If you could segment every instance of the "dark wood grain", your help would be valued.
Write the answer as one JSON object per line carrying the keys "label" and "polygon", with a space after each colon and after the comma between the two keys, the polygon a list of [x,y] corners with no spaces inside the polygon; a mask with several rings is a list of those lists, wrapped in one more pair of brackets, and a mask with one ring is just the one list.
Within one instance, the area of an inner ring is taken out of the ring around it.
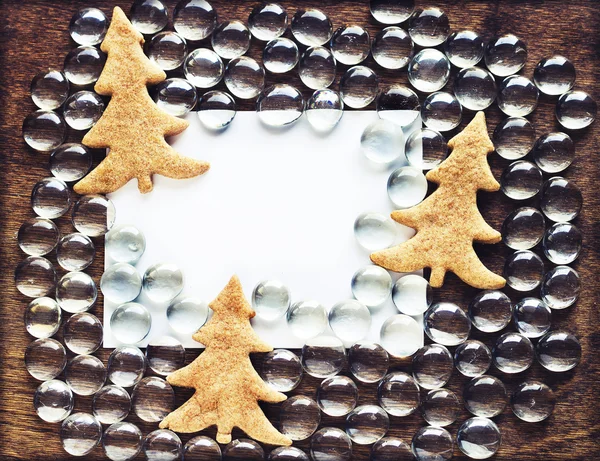
{"label": "dark wood grain", "polygon": [[[13,281],[13,269],[24,256],[17,248],[16,233],[22,221],[33,216],[29,203],[30,188],[39,179],[49,175],[47,168],[48,155],[35,152],[25,146],[21,136],[21,122],[34,107],[29,97],[29,83],[36,72],[48,67],[61,68],[64,57],[73,46],[67,32],[70,16],[85,3],[76,1],[3,0],[0,28],[0,157],[1,161],[0,294],[0,455],[3,460],[56,460],[71,459],[62,450],[58,435],[59,425],[46,423],[37,418],[32,406],[32,395],[39,383],[28,375],[23,364],[24,350],[31,339],[24,330],[22,316],[28,300],[16,291]],[[576,222],[584,234],[584,249],[575,267],[581,275],[583,288],[579,302],[567,310],[553,312],[553,326],[571,330],[579,336],[583,347],[582,363],[574,370],[564,374],[553,374],[536,365],[530,370],[516,376],[499,375],[510,391],[525,378],[538,378],[549,384],[557,392],[558,402],[554,414],[544,423],[528,424],[520,421],[507,409],[496,420],[503,434],[503,444],[495,460],[600,460],[600,408],[598,401],[600,374],[598,297],[600,293],[598,280],[600,232],[599,222],[600,202],[598,185],[600,141],[596,124],[589,129],[573,133],[577,151],[576,160],[565,174],[582,189],[585,202],[583,210]],[[600,4],[595,0],[549,1],[417,1],[419,5],[442,6],[450,16],[453,29],[473,28],[488,38],[498,33],[513,32],[526,41],[529,49],[528,63],[522,73],[531,76],[534,65],[543,57],[558,52],[570,58],[578,69],[576,88],[585,89],[600,101],[600,35]],[[336,27],[345,22],[366,25],[372,36],[382,28],[370,17],[367,1],[286,0],[281,2],[292,14],[299,7],[318,6],[330,15]],[[480,202],[484,217],[498,229],[504,218],[516,205],[498,194],[482,194]],[[475,292],[450,275],[446,286],[435,293],[436,300],[454,301],[465,307]],[[531,118],[540,134],[559,128],[553,114],[555,98],[542,97],[538,108]],[[221,19],[246,19],[256,1],[213,0]],[[417,414],[404,418],[392,418],[390,434],[409,441],[416,429],[425,423]],[[479,249],[485,263],[498,273],[509,251],[501,245]],[[383,84],[406,81],[406,71],[386,71],[374,66],[381,75]],[[98,282],[102,272],[103,240],[95,239],[99,254],[89,271]],[[376,385],[360,385],[360,403],[376,403]],[[318,380],[307,376],[293,394],[314,395]],[[496,107],[487,111],[490,130],[503,118]],[[496,177],[508,163],[493,154],[490,159]],[[448,387],[460,393],[466,379],[455,373]],[[111,0],[92,0],[84,4],[101,7],[108,14],[114,4]],[[369,448],[354,445],[354,460],[368,460]],[[76,397],[76,411],[90,411],[91,398]],[[284,81],[299,84],[297,76],[269,77],[267,82]],[[323,416],[322,426],[343,424],[343,419]],[[448,428],[453,435],[468,415],[465,409],[457,422]],[[496,336],[473,333],[474,337],[491,345]],[[278,406],[267,406],[266,411],[275,422],[278,415]],[[100,447],[85,459],[105,459]],[[103,305],[100,300],[91,311],[101,318]],[[179,405],[190,395],[184,391],[177,390]],[[70,226],[67,219],[58,219],[61,229],[66,232]],[[251,54],[259,57],[260,44],[253,42]],[[407,362],[394,362],[393,368],[407,370]],[[145,433],[155,429],[156,425],[140,424]],[[243,102],[240,109],[253,110],[252,102]],[[105,361],[110,351],[103,350],[96,354]],[[456,448],[455,459],[466,459]],[[297,444],[304,449],[309,448],[306,441]],[[513,291],[510,295],[514,300],[521,297]],[[130,2],[120,4],[127,12]],[[214,430],[207,430],[206,435],[214,436]],[[175,1],[168,1],[171,11]],[[471,118],[468,113],[462,126]],[[188,353],[188,361],[196,355]]]}

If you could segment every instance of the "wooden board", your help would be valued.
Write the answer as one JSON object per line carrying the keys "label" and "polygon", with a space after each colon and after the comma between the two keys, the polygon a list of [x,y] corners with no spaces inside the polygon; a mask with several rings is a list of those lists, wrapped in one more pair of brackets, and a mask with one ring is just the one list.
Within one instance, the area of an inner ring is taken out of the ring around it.
{"label": "wooden board", "polygon": [[[71,459],[62,450],[58,434],[60,425],[45,423],[36,416],[32,406],[32,396],[39,383],[28,375],[23,364],[24,350],[32,338],[24,331],[22,316],[28,300],[14,288],[13,270],[24,255],[17,247],[16,232],[23,221],[34,216],[29,204],[29,195],[34,182],[48,175],[48,155],[27,148],[21,137],[21,122],[34,107],[29,97],[29,82],[37,72],[48,67],[62,68],[63,58],[73,46],[67,31],[70,17],[83,3],[75,1],[3,0],[0,36],[0,154],[1,158],[0,255],[0,336],[3,340],[0,349],[0,452],[4,460],[56,460]],[[492,372],[504,381],[511,392],[525,378],[540,378],[555,390],[559,401],[552,417],[542,423],[530,424],[519,421],[508,408],[496,420],[503,434],[503,443],[496,460],[600,460],[599,425],[600,360],[596,351],[600,346],[598,303],[599,289],[598,275],[600,236],[597,225],[600,202],[598,185],[600,141],[597,122],[590,128],[573,134],[577,151],[576,160],[565,174],[582,189],[585,202],[583,211],[576,221],[584,235],[584,250],[574,266],[582,276],[583,290],[579,302],[568,310],[553,313],[554,328],[567,328],[579,335],[583,348],[582,362],[574,371],[555,375],[536,365],[530,370],[515,377]],[[475,1],[457,0],[450,2],[417,2],[418,6],[436,4],[448,11],[453,29],[472,28],[487,37],[512,31],[526,41],[529,51],[528,63],[522,73],[530,77],[539,59],[555,53],[562,53],[573,61],[577,69],[576,88],[584,89],[600,100],[599,41],[600,17],[596,0],[548,1]],[[336,28],[343,23],[366,25],[372,36],[382,28],[370,17],[366,1],[325,1],[286,0],[281,2],[292,15],[298,7],[316,6],[328,12]],[[504,218],[517,204],[499,194],[481,194],[481,209],[486,219],[498,230]],[[530,117],[540,134],[560,128],[554,117],[555,98],[541,96],[538,110]],[[450,276],[444,289],[435,292],[435,299],[453,301],[465,307],[475,292]],[[234,19],[246,20],[251,9],[257,2],[213,0],[221,20]],[[421,416],[416,414],[405,418],[392,418],[390,434],[409,441],[416,429],[424,424]],[[499,245],[493,248],[480,248],[483,261],[495,271],[500,271],[509,250]],[[103,240],[96,238],[97,256],[89,271],[98,283],[103,267]],[[382,85],[406,82],[406,71],[385,71],[374,65],[382,77]],[[314,395],[319,380],[307,376],[292,394]],[[376,385],[360,385],[360,403],[376,403]],[[495,106],[487,111],[490,131],[504,117]],[[508,162],[493,154],[490,159],[497,178]],[[369,447],[354,445],[354,460],[368,460]],[[76,411],[91,411],[91,398],[76,397]],[[466,379],[455,373],[448,387],[460,393]],[[269,74],[267,83],[282,81],[300,85],[297,76],[286,75],[275,78]],[[108,14],[115,3],[108,0],[95,0],[85,5],[101,7]],[[343,418],[324,417],[321,426],[343,426]],[[468,414],[464,409],[458,422],[448,427],[453,436]],[[473,333],[474,337],[491,345],[496,336]],[[105,459],[101,448],[96,448],[86,459]],[[71,232],[68,218],[57,220],[63,232]],[[259,57],[261,46],[254,40],[249,54]],[[265,408],[275,422],[278,415],[278,406]],[[102,318],[101,298],[91,312]],[[189,396],[188,392],[177,390],[179,405]],[[144,434],[155,429],[154,424],[140,424]],[[253,102],[242,102],[239,109],[253,110]],[[393,369],[408,370],[407,363],[393,363]],[[105,361],[109,350],[96,354]],[[455,459],[466,459],[456,448]],[[297,444],[307,450],[308,440]],[[171,12],[176,1],[167,1]],[[472,116],[467,113],[461,128]],[[127,11],[130,4],[126,2],[120,4]],[[511,291],[512,299],[519,299],[519,295]],[[193,360],[195,353],[188,353],[188,360]],[[214,437],[214,429],[205,433]],[[133,415],[128,419],[138,422]]]}

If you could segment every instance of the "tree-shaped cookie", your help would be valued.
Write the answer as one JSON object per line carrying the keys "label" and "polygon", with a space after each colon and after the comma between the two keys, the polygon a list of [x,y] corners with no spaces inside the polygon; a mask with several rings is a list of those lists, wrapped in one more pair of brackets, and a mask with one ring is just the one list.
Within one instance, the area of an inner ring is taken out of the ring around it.
{"label": "tree-shaped cookie", "polygon": [[160,422],[160,427],[184,433],[196,432],[213,425],[217,426],[217,442],[230,443],[232,427],[237,427],[257,441],[273,445],[291,445],[291,440],[277,431],[266,417],[258,404],[258,400],[273,403],[284,401],[287,396],[273,390],[262,380],[253,367],[249,357],[250,352],[268,352],[273,350],[257,336],[249,321],[255,314],[245,298],[238,278],[234,275],[225,288],[210,305],[214,313],[210,321],[193,335],[193,339],[205,345],[205,351],[189,365],[169,375],[166,380],[172,385],[192,388],[196,390],[191,399]]}
{"label": "tree-shaped cookie", "polygon": [[111,96],[111,100],[102,116],[91,130],[83,138],[83,144],[93,148],[109,148],[107,156],[92,172],[74,186],[74,190],[80,194],[109,193],[117,190],[133,178],[137,178],[139,191],[145,193],[152,190],[152,174],[157,174],[178,179],[194,177],[208,170],[208,163],[181,156],[165,141],[165,136],[177,135],[187,128],[188,122],[170,115],[159,109],[149,95],[147,86],[156,84],[166,79],[166,74],[145,56],[142,49],[144,38],[131,24],[120,7],[115,7],[111,23],[101,47],[108,56],[104,69],[94,88],[98,94]]}
{"label": "tree-shaped cookie", "polygon": [[451,155],[435,169],[428,172],[425,178],[439,185],[436,191],[417,206],[404,210],[394,211],[390,216],[397,222],[415,229],[417,235],[402,244],[371,254],[371,261],[391,271],[410,272],[426,267],[431,268],[430,284],[434,287],[442,287],[446,271],[452,271],[466,283],[479,289],[497,289],[505,286],[505,279],[487,269],[478,258],[473,248],[473,242],[498,243],[502,236],[485,222],[477,207],[477,190],[498,191],[499,185],[493,176],[487,161],[487,155],[495,149],[488,135],[484,113],[479,111],[466,128],[449,141],[448,145],[452,150]]}

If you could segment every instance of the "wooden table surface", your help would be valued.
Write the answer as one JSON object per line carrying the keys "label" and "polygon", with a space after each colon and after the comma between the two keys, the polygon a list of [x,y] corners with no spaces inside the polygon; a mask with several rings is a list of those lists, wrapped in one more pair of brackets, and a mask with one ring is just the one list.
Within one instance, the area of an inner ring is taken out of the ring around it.
{"label": "wooden table surface", "polygon": [[[23,330],[23,311],[29,300],[16,291],[12,272],[24,255],[17,247],[16,233],[22,222],[34,215],[29,203],[30,190],[35,182],[48,175],[48,154],[35,152],[27,147],[21,137],[21,121],[35,108],[29,97],[29,82],[37,72],[49,67],[62,68],[64,56],[73,46],[67,31],[71,15],[85,3],[76,1],[3,0],[0,39],[0,127],[1,182],[0,309],[0,453],[3,460],[56,460],[71,459],[61,448],[58,424],[45,423],[35,415],[31,398],[39,383],[28,375],[23,364],[24,350],[32,338]],[[600,190],[598,186],[600,141],[597,122],[591,128],[571,133],[576,145],[576,159],[565,175],[579,185],[584,197],[583,211],[575,221],[584,234],[584,248],[578,261],[573,265],[581,275],[583,289],[578,304],[563,311],[553,311],[553,327],[571,330],[580,338],[583,349],[582,362],[574,370],[561,374],[550,373],[537,364],[527,371],[516,376],[506,376],[492,369],[506,384],[509,391],[526,378],[537,378],[549,384],[557,395],[558,403],[552,416],[545,422],[534,424],[519,421],[508,408],[495,419],[504,436],[496,460],[600,460],[599,428],[600,359],[597,351],[600,346],[598,299],[600,295],[598,278],[600,233],[599,228]],[[418,5],[437,5],[447,10],[453,30],[470,28],[480,32],[487,38],[511,31],[526,41],[530,55],[522,74],[531,77],[534,66],[542,58],[558,52],[572,60],[577,68],[576,88],[587,91],[600,101],[600,4],[595,0],[547,1],[476,1],[456,0],[445,1],[417,1]],[[292,15],[298,7],[317,6],[329,14],[336,28],[344,22],[366,25],[372,36],[383,27],[370,18],[367,1],[286,0],[281,2]],[[481,208],[485,218],[498,230],[506,214],[519,205],[497,194],[481,194]],[[539,134],[561,129],[553,115],[555,98],[541,96],[538,109],[530,116]],[[475,292],[449,275],[445,288],[435,291],[435,299],[453,301],[465,307]],[[222,20],[233,19],[245,20],[256,1],[212,0]],[[390,434],[409,441],[416,429],[425,423],[419,414],[404,418],[391,418]],[[504,259],[511,252],[501,244],[479,249],[485,263],[495,271],[501,271]],[[89,271],[98,283],[103,267],[103,240],[95,238],[98,254]],[[370,61],[385,83],[406,82],[406,71],[384,71]],[[292,394],[314,395],[318,380],[307,376]],[[376,385],[360,385],[360,403],[376,403]],[[490,133],[503,116],[495,105],[487,111]],[[496,178],[508,163],[495,154],[489,157]],[[85,6],[96,6],[110,14],[113,0],[89,0]],[[466,379],[455,372],[448,387],[460,393]],[[369,447],[354,445],[354,460],[368,460]],[[76,411],[90,411],[91,399],[76,396]],[[297,76],[287,75],[274,79],[269,74],[267,82],[286,81],[300,86]],[[454,437],[459,426],[470,415],[463,409],[458,422],[448,428]],[[473,337],[492,345],[497,336],[473,333]],[[323,417],[322,426],[343,424],[343,418]],[[106,459],[100,446],[84,459]],[[277,420],[278,406],[265,407],[271,419]],[[249,54],[260,57],[260,47],[254,40]],[[101,298],[91,311],[102,319]],[[62,231],[69,232],[68,219],[57,220]],[[155,429],[155,424],[139,424],[145,434]],[[190,395],[177,389],[178,405]],[[393,368],[407,370],[407,362],[393,362]],[[242,110],[253,110],[251,101],[240,104]],[[105,361],[110,351],[102,350],[97,355]],[[523,295],[506,291],[515,301]],[[467,459],[455,448],[455,459]],[[306,450],[309,444],[305,441],[296,445]],[[128,1],[120,4],[127,12],[130,5]],[[172,13],[175,0],[167,2]],[[461,128],[472,116],[467,114]],[[132,414],[128,420],[139,422]],[[196,355],[188,352],[188,361]],[[214,429],[205,433],[214,437]],[[71,132],[70,139],[79,139]]]}

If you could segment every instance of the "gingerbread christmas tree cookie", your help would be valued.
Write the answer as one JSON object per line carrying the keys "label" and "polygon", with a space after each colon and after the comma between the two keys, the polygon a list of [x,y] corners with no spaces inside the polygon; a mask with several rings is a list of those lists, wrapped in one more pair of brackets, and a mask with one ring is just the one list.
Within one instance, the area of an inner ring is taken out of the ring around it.
{"label": "gingerbread christmas tree cookie", "polygon": [[208,163],[181,156],[165,141],[165,136],[177,135],[187,128],[188,122],[170,115],[160,110],[148,94],[147,85],[153,85],[165,80],[166,74],[145,56],[142,47],[145,39],[132,25],[119,7],[115,7],[111,23],[101,48],[108,56],[104,69],[94,88],[97,93],[112,97],[103,115],[83,139],[83,144],[93,148],[108,148],[109,152],[99,166],[73,187],[78,194],[110,193],[117,190],[133,178],[137,179],[140,192],[145,193],[153,190],[152,175],[157,174],[177,179],[190,178],[202,174],[209,169]]}
{"label": "gingerbread christmas tree cookie", "polygon": [[171,385],[193,388],[197,390],[190,400],[169,415],[160,423],[160,427],[184,433],[196,432],[213,425],[217,426],[217,442],[230,443],[232,428],[238,427],[255,440],[272,445],[291,445],[292,441],[277,431],[265,416],[257,401],[276,403],[286,400],[286,395],[273,390],[262,380],[253,367],[249,357],[250,352],[272,352],[272,347],[262,341],[254,331],[249,321],[256,314],[244,297],[241,284],[237,276],[233,276],[225,288],[210,305],[214,313],[209,322],[193,335],[193,339],[206,345],[205,351],[189,365],[169,375],[167,379]]}
{"label": "gingerbread christmas tree cookie", "polygon": [[417,206],[404,210],[394,211],[390,216],[397,222],[415,229],[417,234],[409,240],[397,246],[373,253],[370,259],[376,264],[393,271],[410,272],[427,267],[431,269],[430,284],[434,287],[442,287],[446,271],[453,272],[469,285],[481,289],[498,289],[505,285],[504,278],[488,270],[479,259],[473,248],[473,242],[498,243],[502,235],[487,224],[477,208],[477,190],[498,191],[499,185],[493,176],[487,161],[487,155],[495,150],[488,135],[484,113],[479,111],[466,128],[449,141],[448,145],[452,150],[451,155],[435,169],[428,172],[426,176],[428,180],[438,184],[437,190]]}

